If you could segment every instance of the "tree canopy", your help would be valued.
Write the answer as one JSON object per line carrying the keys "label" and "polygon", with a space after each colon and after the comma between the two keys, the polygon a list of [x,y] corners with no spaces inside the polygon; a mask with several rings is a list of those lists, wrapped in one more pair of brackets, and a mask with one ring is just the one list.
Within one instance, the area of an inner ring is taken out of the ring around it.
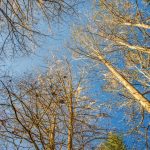
{"label": "tree canopy", "polygon": [[[0,149],[8,150],[15,149],[20,150],[24,149],[35,150],[120,150],[135,149],[139,150],[143,149],[148,150],[150,149],[150,92],[150,9],[149,0],[96,0],[94,1],[72,0],[0,0],[0,65],[1,74],[0,79]],[[17,58],[19,58],[16,68],[7,67],[7,59],[9,64]],[[36,60],[28,61],[36,55]],[[39,66],[37,68],[33,67],[33,63]],[[25,55],[28,62],[23,61]],[[29,69],[25,70],[27,64],[28,63]],[[22,68],[17,67],[22,64]]]}

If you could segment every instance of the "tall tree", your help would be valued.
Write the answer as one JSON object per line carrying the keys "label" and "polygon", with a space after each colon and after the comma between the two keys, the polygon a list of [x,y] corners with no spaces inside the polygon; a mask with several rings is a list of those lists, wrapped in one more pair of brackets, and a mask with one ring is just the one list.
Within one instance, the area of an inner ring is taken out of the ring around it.
{"label": "tall tree", "polygon": [[[99,9],[95,13],[95,14],[91,20],[89,25],[80,28],[74,32],[74,38],[77,43],[77,47],[75,50],[78,52],[104,64],[113,75],[125,88],[143,108],[150,114],[150,103],[148,99],[144,97],[144,95],[132,85],[124,75],[117,69],[113,66],[111,62],[107,60],[105,55],[111,54],[112,55],[119,53],[119,57],[123,59],[122,64],[124,63],[124,59],[127,58],[125,54],[130,52],[136,54],[140,57],[141,56],[147,60],[149,60],[149,51],[150,51],[148,42],[149,40],[149,28],[148,13],[142,11],[144,6],[140,9],[138,3],[132,3],[128,0],[124,1],[120,1],[116,0],[112,1],[105,1],[101,0],[99,4]],[[148,69],[149,65],[145,68]],[[148,6],[145,6],[145,10],[146,8]],[[137,8],[134,10],[135,6]]]}
{"label": "tall tree", "polygon": [[75,78],[71,70],[71,66],[67,64],[65,68],[63,61],[61,65],[57,65],[49,66],[49,69],[45,73],[40,75],[36,78],[30,76],[24,80],[19,81],[14,84],[8,83],[7,85],[2,82],[2,87],[4,102],[0,104],[2,116],[0,120],[1,124],[0,135],[1,140],[9,142],[9,146],[13,146],[16,148],[27,148],[39,150],[42,149],[48,150],[61,149],[66,149],[70,150],[75,149],[91,149],[92,146],[96,146],[99,140],[106,137],[106,130],[100,126],[100,119],[104,117],[104,115],[100,113],[98,108],[95,103],[91,98],[84,94],[83,82],[85,82],[83,76]]}

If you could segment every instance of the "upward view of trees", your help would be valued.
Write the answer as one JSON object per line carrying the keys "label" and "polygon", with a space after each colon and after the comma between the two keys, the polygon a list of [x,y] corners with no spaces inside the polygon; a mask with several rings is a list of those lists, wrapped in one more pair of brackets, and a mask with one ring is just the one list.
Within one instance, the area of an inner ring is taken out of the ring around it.
{"label": "upward view of trees", "polygon": [[[143,111],[146,111],[148,113],[147,118],[149,122],[150,102],[148,98],[149,90],[149,83],[150,79],[149,72],[149,57],[150,47],[149,43],[150,35],[150,26],[148,6],[147,4],[141,4],[137,1],[133,2],[127,1],[113,1],[101,0],[96,6],[95,14],[89,19],[89,24],[76,27],[73,33],[73,38],[76,42],[75,44],[75,48],[71,48],[78,53],[99,63],[104,65],[109,71],[105,75],[105,79],[107,80],[108,84],[105,90],[113,91],[117,91],[123,95],[125,102],[123,102],[122,106],[127,106],[131,108],[133,107],[137,114],[142,113],[142,117],[144,115]],[[146,121],[145,127],[143,128],[147,128],[149,123]],[[143,118],[141,123],[143,123],[144,118]],[[132,114],[134,117],[135,113]],[[123,65],[123,67],[120,66]]]}
{"label": "upward view of trees", "polygon": [[[126,10],[121,9],[120,11],[120,3],[111,2],[107,1],[100,1],[100,11],[96,12],[93,21],[95,21],[95,25],[91,26],[90,28],[88,25],[84,32],[84,29],[78,30],[75,34],[75,38],[80,42],[78,43],[82,46],[83,44],[83,48],[78,51],[82,53],[82,54],[92,58],[98,60],[104,64],[109,70],[118,80],[131,94],[143,107],[144,109],[150,113],[150,102],[138,91],[128,82],[126,78],[119,73],[111,63],[107,61],[103,55],[103,53],[113,53],[113,51],[122,51],[123,55],[126,55],[122,57],[126,57],[129,53],[136,53],[136,54],[141,56],[144,60],[144,61],[149,60],[149,54],[150,50],[148,44],[149,34],[147,30],[150,29],[150,26],[147,24],[145,24],[147,17],[143,16],[143,18],[145,17],[146,18],[143,22],[139,21],[141,20],[142,14],[139,9],[138,5],[137,4],[137,9],[136,16],[138,12],[141,17],[135,17],[128,13],[133,10],[135,6],[131,3],[126,1],[121,3],[122,7]],[[149,62],[145,62],[148,66],[149,68]],[[101,43],[105,43],[106,44],[101,46]],[[138,65],[133,62],[133,65]],[[111,20],[107,17],[110,17],[111,15]],[[93,28],[97,26],[97,29]],[[139,40],[141,41],[139,44]],[[128,59],[128,55],[126,59]],[[141,65],[144,63],[143,61]],[[83,30],[83,33],[81,33],[82,31]]]}
{"label": "upward view of trees", "polygon": [[[69,46],[63,43],[66,51],[70,51],[65,55],[58,53],[49,55],[47,51],[48,63],[40,66],[47,66],[40,71],[32,71],[32,73],[25,71],[24,75],[20,75],[11,76],[1,72],[0,83],[0,149],[9,150],[20,150],[24,149],[39,150],[128,150],[126,149],[146,150],[150,149],[150,85],[150,6],[148,0],[100,0],[96,1],[70,0],[0,0],[0,56],[1,62],[7,58],[11,58],[23,54],[29,54],[36,51],[37,47],[40,49],[40,44],[47,44],[46,40],[50,40],[53,32],[60,32],[59,29],[54,29],[51,27],[65,22],[64,31],[68,27],[67,32],[63,39],[69,43]],[[71,27],[67,26],[69,18],[72,24],[76,24]],[[88,15],[82,10],[86,7]],[[58,40],[55,44],[55,46],[59,45],[60,41]],[[74,21],[73,16],[79,19]],[[71,52],[73,57],[69,57]],[[72,32],[70,38],[70,30]],[[39,43],[44,39],[44,42]]]}
{"label": "upward view of trees", "polygon": [[[37,37],[45,36],[51,33],[46,32],[50,29],[53,21],[59,19],[63,19],[63,15],[68,15],[72,16],[75,12],[75,5],[79,2],[75,0],[74,1],[54,0],[26,0],[28,1],[20,0],[3,0],[1,1],[0,2],[0,16],[1,14],[0,22],[1,20],[0,27],[1,35],[0,50],[0,54],[7,55],[13,55],[16,53],[20,52],[24,54],[32,52],[33,50],[31,47],[38,44],[38,39]],[[42,24],[43,20],[45,24],[45,30],[41,29]]]}
{"label": "upward view of trees", "polygon": [[[1,114],[4,118],[1,118],[1,131],[0,135],[1,139],[8,142],[4,147],[8,148],[13,147],[13,149],[19,149],[23,148],[40,150],[41,149],[47,150],[64,149],[72,150],[73,149],[91,149],[93,145],[91,142],[95,141],[99,141],[106,137],[107,133],[105,128],[98,125],[100,123],[100,119],[107,117],[107,114],[101,113],[95,103],[97,103],[87,95],[84,95],[84,90],[83,83],[85,80],[82,76],[78,78],[78,83],[73,83],[74,78],[71,72],[71,67],[69,64],[61,68],[57,65],[48,67],[53,67],[57,70],[47,70],[44,75],[40,75],[35,79],[30,77],[30,79],[27,78],[12,84],[5,85],[3,82],[1,91],[5,94],[2,96],[6,97],[1,104]],[[9,142],[10,146],[6,147]]]}

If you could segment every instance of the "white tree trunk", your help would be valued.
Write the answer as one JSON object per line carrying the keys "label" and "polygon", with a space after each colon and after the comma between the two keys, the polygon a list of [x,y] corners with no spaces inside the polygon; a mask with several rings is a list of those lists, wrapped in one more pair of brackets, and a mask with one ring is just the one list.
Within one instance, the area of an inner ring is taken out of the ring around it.
{"label": "white tree trunk", "polygon": [[106,60],[105,59],[103,55],[98,52],[97,51],[97,56],[100,61],[105,65],[118,80],[131,94],[139,103],[140,104],[142,105],[145,110],[149,113],[150,113],[150,101],[143,96],[138,90],[134,88],[132,84],[127,81],[115,68],[113,65]]}

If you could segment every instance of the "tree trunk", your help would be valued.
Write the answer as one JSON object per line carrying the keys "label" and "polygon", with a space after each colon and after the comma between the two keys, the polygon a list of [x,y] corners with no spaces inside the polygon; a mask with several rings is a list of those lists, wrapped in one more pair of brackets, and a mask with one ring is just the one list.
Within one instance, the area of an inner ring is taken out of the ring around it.
{"label": "tree trunk", "polygon": [[55,150],[55,132],[56,120],[56,116],[53,116],[52,124],[50,128],[50,135],[49,139],[50,141],[49,140],[50,144],[50,150]]}
{"label": "tree trunk", "polygon": [[131,84],[117,71],[113,65],[106,60],[105,59],[103,55],[98,52],[97,51],[97,56],[100,61],[105,65],[118,80],[130,93],[139,103],[140,104],[142,105],[145,110],[149,113],[150,113],[150,101],[143,96],[139,91],[132,86],[132,84]]}
{"label": "tree trunk", "polygon": [[72,99],[71,98],[70,102],[69,106],[70,104],[69,109],[69,114],[70,112],[69,116],[70,114],[69,119],[68,132],[68,150],[72,150],[72,146],[73,132],[73,118],[74,116],[72,103]]}

